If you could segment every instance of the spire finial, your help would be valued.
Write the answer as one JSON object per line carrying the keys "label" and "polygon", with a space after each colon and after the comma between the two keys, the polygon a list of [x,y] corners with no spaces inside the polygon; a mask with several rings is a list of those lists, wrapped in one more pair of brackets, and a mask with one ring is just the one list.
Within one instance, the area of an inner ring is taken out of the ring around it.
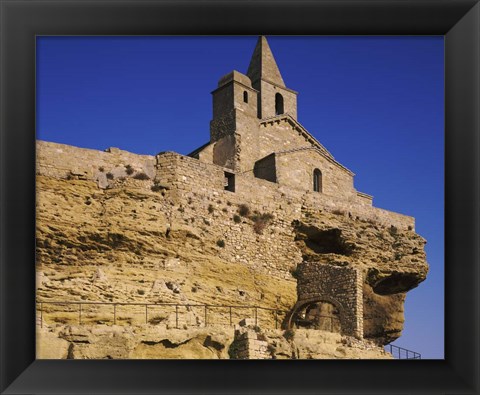
{"label": "spire finial", "polygon": [[255,49],[253,53],[247,73],[248,76],[254,85],[261,79],[267,80],[283,87],[286,87],[273,55],[265,36],[259,36]]}

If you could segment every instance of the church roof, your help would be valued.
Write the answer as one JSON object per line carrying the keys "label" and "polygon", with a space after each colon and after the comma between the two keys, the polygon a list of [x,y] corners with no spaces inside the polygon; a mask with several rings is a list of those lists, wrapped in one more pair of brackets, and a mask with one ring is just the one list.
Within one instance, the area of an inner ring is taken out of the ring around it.
{"label": "church roof", "polygon": [[305,147],[299,147],[297,148],[273,152],[276,154],[288,154],[294,152],[308,150],[314,150],[320,154],[332,163],[341,168],[351,175],[355,174],[350,170],[335,160],[332,154],[314,137],[295,119],[288,114],[283,114],[281,115],[261,120],[260,125],[274,124],[281,121],[285,121],[289,123],[298,133],[304,137],[307,142],[312,145]]}
{"label": "church roof", "polygon": [[282,77],[266,38],[265,36],[260,36],[258,40],[255,48],[248,68],[247,75],[251,80],[254,83],[261,79],[263,79],[276,84],[282,87],[286,87]]}

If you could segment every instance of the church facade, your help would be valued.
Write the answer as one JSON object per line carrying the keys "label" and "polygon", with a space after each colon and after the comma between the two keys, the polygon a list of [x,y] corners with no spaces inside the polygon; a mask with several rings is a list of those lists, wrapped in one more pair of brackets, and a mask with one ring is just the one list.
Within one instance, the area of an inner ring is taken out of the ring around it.
{"label": "church facade", "polygon": [[210,141],[188,155],[203,162],[217,165],[226,169],[226,188],[234,191],[235,174],[249,175],[298,190],[309,190],[329,196],[337,196],[350,201],[368,205],[372,205],[372,197],[355,190],[353,181],[354,173],[335,160],[331,153],[297,121],[297,92],[286,86],[267,41],[262,35],[258,40],[246,75],[235,70],[219,79],[218,86],[213,92],[213,118],[210,124]]}

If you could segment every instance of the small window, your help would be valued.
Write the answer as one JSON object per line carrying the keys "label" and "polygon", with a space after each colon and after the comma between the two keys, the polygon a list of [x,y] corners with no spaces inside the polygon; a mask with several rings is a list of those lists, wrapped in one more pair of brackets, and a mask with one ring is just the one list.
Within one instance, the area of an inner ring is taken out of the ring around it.
{"label": "small window", "polygon": [[243,93],[243,101],[246,103],[248,103],[248,93],[249,92],[245,91]]}
{"label": "small window", "polygon": [[316,192],[322,192],[322,174],[320,170],[319,169],[315,169],[313,173],[313,190]]}
{"label": "small window", "polygon": [[231,192],[235,192],[235,176],[233,173],[225,172],[224,174],[225,180],[224,185],[224,189]]}
{"label": "small window", "polygon": [[275,98],[275,111],[276,115],[280,115],[284,113],[284,102],[283,97],[280,93],[276,93]]}

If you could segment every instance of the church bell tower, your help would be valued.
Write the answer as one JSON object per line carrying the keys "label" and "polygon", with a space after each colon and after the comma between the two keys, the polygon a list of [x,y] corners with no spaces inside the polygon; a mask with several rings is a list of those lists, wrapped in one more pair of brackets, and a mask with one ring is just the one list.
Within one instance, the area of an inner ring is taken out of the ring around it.
{"label": "church bell tower", "polygon": [[297,92],[286,87],[269,45],[265,36],[260,36],[258,40],[250,62],[247,74],[251,81],[252,87],[258,91],[258,100],[257,117],[261,119],[269,118],[284,114],[288,114],[295,119],[297,119]]}

